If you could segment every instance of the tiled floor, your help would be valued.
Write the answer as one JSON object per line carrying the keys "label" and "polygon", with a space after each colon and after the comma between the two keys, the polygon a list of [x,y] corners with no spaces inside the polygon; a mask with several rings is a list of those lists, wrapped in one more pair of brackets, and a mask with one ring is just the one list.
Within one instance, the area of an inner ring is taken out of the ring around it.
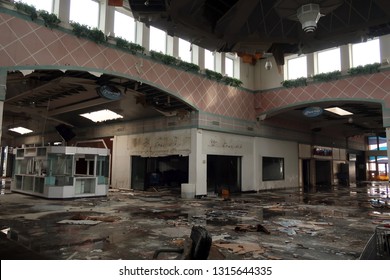
{"label": "tiled floor", "polygon": [[[164,190],[146,192],[123,190],[110,190],[108,197],[62,200],[50,200],[10,192],[8,180],[0,198],[0,226],[2,230],[7,231],[18,244],[29,249],[24,258],[34,258],[32,251],[47,259],[151,259],[155,250],[165,247],[180,247],[183,243],[183,238],[189,235],[193,225],[201,225],[209,231],[213,240],[209,259],[268,259],[341,260],[358,259],[366,244],[378,224],[390,223],[390,211],[389,207],[374,208],[369,201],[373,199],[387,200],[386,188],[369,184],[351,187],[321,187],[305,192],[299,188],[267,191],[256,193],[231,195],[229,199],[208,196],[200,199],[180,199],[180,191]],[[12,254],[4,246],[0,246],[1,259],[21,258],[21,254]],[[178,255],[162,255],[161,258],[173,258]]]}

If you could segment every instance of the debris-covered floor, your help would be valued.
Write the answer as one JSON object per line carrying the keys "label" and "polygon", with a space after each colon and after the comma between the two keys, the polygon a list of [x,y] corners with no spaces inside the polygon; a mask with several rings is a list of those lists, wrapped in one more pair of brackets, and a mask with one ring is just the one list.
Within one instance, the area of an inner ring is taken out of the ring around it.
{"label": "debris-covered floor", "polygon": [[[0,227],[21,244],[49,259],[151,259],[155,250],[165,247],[180,247],[183,243],[183,237],[188,236],[193,225],[203,225],[212,235],[212,244],[209,259],[272,259],[339,260],[358,259],[369,238],[378,224],[390,222],[390,209],[384,205],[374,208],[372,201],[388,197],[387,189],[369,184],[351,187],[321,187],[305,192],[301,188],[266,191],[254,193],[231,195],[228,199],[215,196],[193,199],[181,199],[179,191],[162,189],[145,192],[126,190],[110,190],[108,197],[67,200],[50,200],[10,192],[7,181],[0,197]],[[1,259],[13,258],[0,250]],[[178,255],[160,255],[160,258],[173,258]]]}

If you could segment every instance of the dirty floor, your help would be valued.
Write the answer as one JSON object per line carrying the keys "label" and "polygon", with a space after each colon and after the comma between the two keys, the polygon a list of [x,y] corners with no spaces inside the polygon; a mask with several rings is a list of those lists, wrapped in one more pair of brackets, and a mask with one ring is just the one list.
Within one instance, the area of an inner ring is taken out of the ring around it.
{"label": "dirty floor", "polygon": [[[379,224],[390,223],[390,208],[384,204],[375,207],[373,201],[388,201],[388,188],[374,183],[348,187],[343,186],[321,187],[305,191],[300,188],[266,191],[233,195],[227,198],[214,196],[192,199],[180,199],[180,190],[161,189],[148,191],[110,190],[107,197],[74,199],[70,200],[51,200],[9,192],[9,181],[3,181],[0,199],[0,229],[19,244],[37,253],[46,259],[112,260],[119,259],[152,259],[155,250],[168,247],[181,247],[185,236],[189,236],[192,225],[200,225],[206,228],[212,236],[212,244],[209,259],[266,259],[341,260],[358,259],[375,228]],[[0,245],[0,259],[13,259],[10,254],[3,251]],[[176,258],[175,254],[163,254],[158,258]]]}

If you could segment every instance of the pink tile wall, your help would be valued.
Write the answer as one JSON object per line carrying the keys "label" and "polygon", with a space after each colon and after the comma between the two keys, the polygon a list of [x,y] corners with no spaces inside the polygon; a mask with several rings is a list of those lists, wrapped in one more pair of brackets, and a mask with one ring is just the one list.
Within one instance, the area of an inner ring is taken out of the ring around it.
{"label": "pink tile wall", "polygon": [[341,99],[370,100],[384,103],[387,108],[390,108],[390,71],[383,71],[383,72],[367,75],[363,75],[351,77],[346,77],[345,79],[324,83],[312,83],[305,87],[291,88],[281,88],[256,94],[255,101],[255,107],[258,115],[259,114],[282,107],[287,107],[299,103],[313,101],[317,101],[323,99]]}
{"label": "pink tile wall", "polygon": [[[77,37],[72,34],[50,29],[31,21],[27,21],[7,14],[0,13],[0,66],[29,66],[33,65],[46,66],[66,66],[71,68],[72,66],[98,69],[119,75],[124,75],[150,83],[175,95],[202,111],[229,117],[247,120],[254,120],[255,116],[254,103],[254,93],[245,91],[209,80],[203,76],[189,73],[167,66],[156,63],[149,59],[139,57]],[[135,69],[135,64],[142,65],[140,73]]]}

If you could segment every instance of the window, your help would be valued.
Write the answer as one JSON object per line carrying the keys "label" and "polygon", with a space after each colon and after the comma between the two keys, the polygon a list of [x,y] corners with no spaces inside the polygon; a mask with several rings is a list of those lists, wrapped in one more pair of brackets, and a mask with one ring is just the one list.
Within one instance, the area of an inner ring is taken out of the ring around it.
{"label": "window", "polygon": [[97,28],[99,24],[99,3],[95,1],[91,0],[71,0],[70,5],[70,21],[78,22],[79,23],[93,28]]}
{"label": "window", "polygon": [[166,33],[163,31],[152,26],[150,28],[150,50],[151,50],[164,53],[165,55],[166,51]]}
{"label": "window", "polygon": [[136,31],[136,24],[134,18],[121,12],[117,11],[115,11],[114,22],[114,32],[116,37],[120,37],[130,42],[135,42],[136,36],[135,37]]}
{"label": "window", "polygon": [[205,68],[210,70],[215,71],[215,57],[214,53],[206,49],[205,50]]}
{"label": "window", "polygon": [[15,2],[21,2],[30,5],[34,6],[37,10],[44,10],[50,13],[54,12],[53,11],[53,0],[15,0]]}
{"label": "window", "polygon": [[178,47],[179,45],[179,56],[182,61],[191,62],[192,62],[192,48],[191,43],[185,40],[179,38]]}
{"label": "window", "polygon": [[376,136],[370,136],[367,138],[368,150],[372,151],[375,150],[387,151],[387,141],[386,137]]}
{"label": "window", "polygon": [[375,39],[369,41],[357,44],[353,44],[352,47],[352,67],[363,66],[367,64],[378,63],[380,62],[380,52],[379,39]]}
{"label": "window", "polygon": [[225,74],[230,77],[233,77],[234,75],[234,60],[231,58],[227,56],[225,58]]}
{"label": "window", "polygon": [[386,156],[369,156],[368,158],[367,167],[368,179],[371,180],[375,180],[388,181],[388,157]]}
{"label": "window", "polygon": [[270,157],[263,157],[262,160],[262,171],[263,181],[268,181],[283,180],[284,178],[284,158]]}
{"label": "window", "polygon": [[336,49],[327,50],[323,51],[317,53],[317,72],[320,73],[326,73],[336,71],[340,71],[341,69],[340,49],[336,47]]}
{"label": "window", "polygon": [[296,58],[287,59],[287,79],[295,79],[303,77],[307,77],[307,60],[306,56],[300,56]]}

